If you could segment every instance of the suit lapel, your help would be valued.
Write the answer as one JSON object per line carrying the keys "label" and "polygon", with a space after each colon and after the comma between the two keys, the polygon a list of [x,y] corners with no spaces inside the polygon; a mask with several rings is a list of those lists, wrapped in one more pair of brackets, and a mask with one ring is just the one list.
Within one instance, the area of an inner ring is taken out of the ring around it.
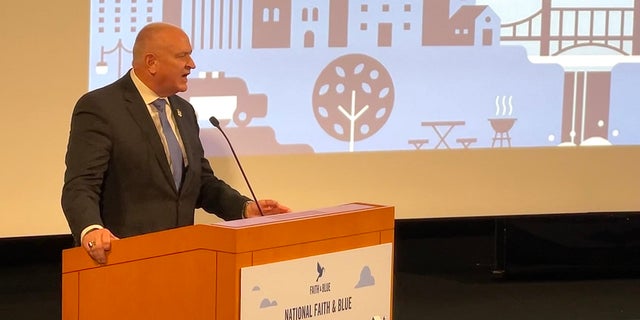
{"label": "suit lapel", "polygon": [[128,73],[126,74],[124,85],[124,97],[126,108],[147,139],[155,156],[156,160],[162,171],[168,183],[175,189],[175,185],[167,159],[165,151],[158,133],[144,101],[135,87]]}

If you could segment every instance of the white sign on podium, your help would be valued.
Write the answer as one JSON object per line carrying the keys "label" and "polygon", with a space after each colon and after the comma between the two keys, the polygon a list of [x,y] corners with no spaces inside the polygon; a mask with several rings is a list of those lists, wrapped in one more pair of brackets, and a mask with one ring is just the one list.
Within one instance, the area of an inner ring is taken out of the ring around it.
{"label": "white sign on podium", "polygon": [[389,320],[391,311],[392,259],[392,243],[367,247],[262,265],[241,268],[241,320],[253,320],[276,319],[288,320],[315,319],[347,320],[360,319]]}

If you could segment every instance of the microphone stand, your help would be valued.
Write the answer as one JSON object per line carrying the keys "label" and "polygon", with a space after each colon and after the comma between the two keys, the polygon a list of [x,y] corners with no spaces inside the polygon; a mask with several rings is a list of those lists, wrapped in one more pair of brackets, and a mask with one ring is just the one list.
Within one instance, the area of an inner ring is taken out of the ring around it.
{"label": "microphone stand", "polygon": [[245,181],[249,189],[254,201],[255,202],[261,216],[264,216],[264,214],[257,199],[249,182],[241,164],[231,143],[227,136],[220,126],[218,119],[213,116],[208,121],[220,131],[227,142],[234,157],[236,162],[238,165]]}

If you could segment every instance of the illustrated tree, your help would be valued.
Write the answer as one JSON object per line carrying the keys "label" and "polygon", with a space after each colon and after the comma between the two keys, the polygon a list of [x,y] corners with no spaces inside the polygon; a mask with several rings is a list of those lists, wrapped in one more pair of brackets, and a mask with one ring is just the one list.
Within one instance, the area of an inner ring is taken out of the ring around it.
{"label": "illustrated tree", "polygon": [[387,70],[380,62],[373,58],[362,54],[350,54],[339,57],[326,66],[317,78],[314,88],[312,100],[314,114],[316,119],[325,132],[336,139],[349,142],[349,151],[353,153],[355,141],[359,141],[370,137],[380,130],[389,117],[394,104],[394,91],[393,82]]}

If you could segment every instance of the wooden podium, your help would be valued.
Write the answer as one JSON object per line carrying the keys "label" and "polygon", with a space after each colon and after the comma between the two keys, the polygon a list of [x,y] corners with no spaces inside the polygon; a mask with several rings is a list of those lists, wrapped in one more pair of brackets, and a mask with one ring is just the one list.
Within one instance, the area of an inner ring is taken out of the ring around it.
{"label": "wooden podium", "polygon": [[240,318],[240,280],[241,268],[394,242],[394,207],[360,203],[352,203],[334,207],[302,212],[232,221],[211,225],[195,225],[113,241],[107,265],[97,265],[81,247],[63,250],[62,281],[62,314],[64,320],[89,319],[93,320],[108,319],[204,319],[231,320]]}

